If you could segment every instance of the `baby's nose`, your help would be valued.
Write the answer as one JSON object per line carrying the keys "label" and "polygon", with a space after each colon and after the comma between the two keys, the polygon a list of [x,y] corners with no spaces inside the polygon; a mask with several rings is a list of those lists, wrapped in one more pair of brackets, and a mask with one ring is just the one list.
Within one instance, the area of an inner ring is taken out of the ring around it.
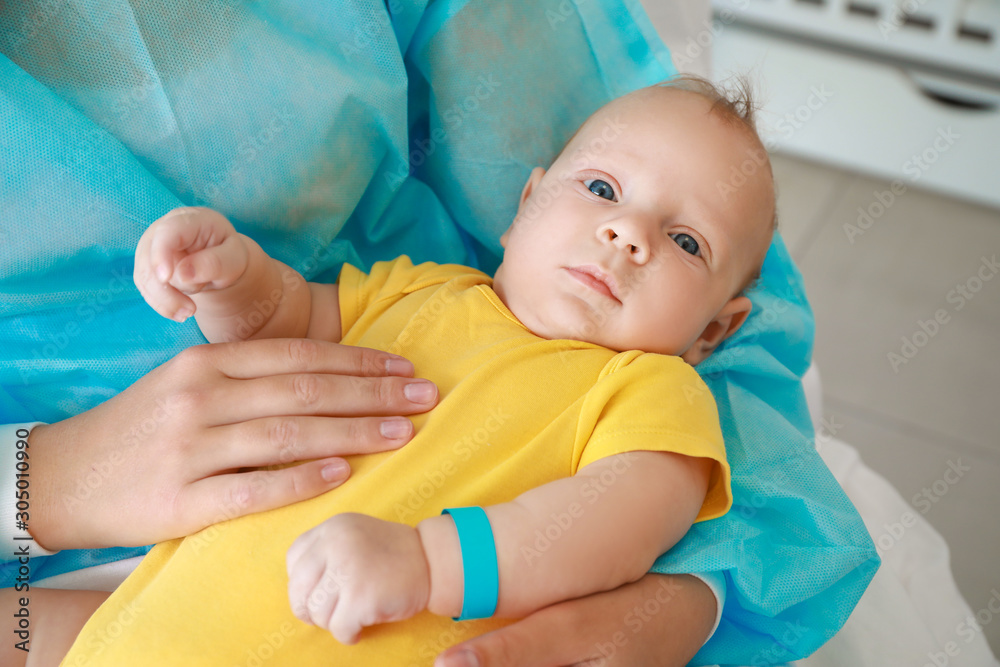
{"label": "baby's nose", "polygon": [[629,224],[625,222],[605,225],[598,232],[599,238],[604,242],[612,244],[618,249],[628,254],[630,260],[639,264],[645,264],[649,258],[649,242],[645,234],[638,225]]}

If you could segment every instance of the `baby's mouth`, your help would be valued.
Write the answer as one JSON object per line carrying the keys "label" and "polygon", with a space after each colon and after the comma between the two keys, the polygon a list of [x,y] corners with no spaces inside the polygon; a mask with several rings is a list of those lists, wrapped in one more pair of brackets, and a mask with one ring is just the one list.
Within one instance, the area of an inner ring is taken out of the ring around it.
{"label": "baby's mouth", "polygon": [[609,274],[592,265],[574,267],[565,267],[571,276],[579,282],[604,295],[620,304],[621,301],[616,291],[616,282],[613,277]]}

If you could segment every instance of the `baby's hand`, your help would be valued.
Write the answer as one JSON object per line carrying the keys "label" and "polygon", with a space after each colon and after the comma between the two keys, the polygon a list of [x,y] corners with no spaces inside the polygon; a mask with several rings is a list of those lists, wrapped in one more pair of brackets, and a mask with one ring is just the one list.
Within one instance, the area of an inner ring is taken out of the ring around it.
{"label": "baby's hand", "polygon": [[201,207],[176,208],[155,221],[144,233],[138,243],[135,257],[134,282],[149,305],[157,312],[165,317],[181,322],[194,313],[196,308],[195,302],[188,296],[202,291],[223,289],[232,285],[242,276],[248,266],[248,252],[247,245],[228,220],[216,211]]}
{"label": "baby's hand", "polygon": [[338,514],[299,537],[288,551],[289,598],[293,612],[300,620],[328,629],[339,642],[355,644],[362,628],[381,623],[408,619],[426,608],[430,594],[430,575],[419,534],[415,528],[356,513]]}

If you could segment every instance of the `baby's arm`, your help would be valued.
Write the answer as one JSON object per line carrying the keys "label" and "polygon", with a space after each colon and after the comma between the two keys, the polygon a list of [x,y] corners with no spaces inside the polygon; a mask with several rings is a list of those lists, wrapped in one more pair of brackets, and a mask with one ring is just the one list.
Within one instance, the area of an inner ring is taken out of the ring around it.
{"label": "baby's arm", "polygon": [[[520,617],[557,602],[615,588],[643,577],[660,554],[666,551],[684,535],[697,516],[707,492],[711,461],[663,452],[640,451],[608,456],[581,469],[575,477],[558,480],[528,491],[511,502],[486,508],[496,544],[499,574],[498,617]],[[362,627],[408,618],[425,609],[439,615],[459,617],[463,604],[463,567],[458,534],[451,516],[435,516],[421,522],[415,528],[358,514],[339,514],[299,537],[288,552],[289,596],[293,611],[301,619],[329,629],[341,642],[355,643]]]}
{"label": "baby's arm", "polygon": [[[553,603],[619,587],[646,574],[657,557],[681,539],[697,517],[707,492],[711,461],[664,452],[636,451],[605,457],[581,469],[574,477],[558,480],[528,491],[511,502],[485,508],[496,542],[500,585],[496,617],[521,617]],[[424,520],[418,527],[430,569],[431,591],[427,609],[436,614],[458,616],[462,606],[462,565],[457,532],[450,517],[439,516]]]}
{"label": "baby's arm", "polygon": [[306,337],[339,342],[341,335],[337,286],[307,283],[297,271],[270,257],[251,239],[238,233],[227,219],[217,212],[207,208],[190,207],[174,209],[153,223],[141,237],[136,250],[134,280],[147,302],[163,316],[180,321],[194,313],[201,331],[211,343],[262,338]]}

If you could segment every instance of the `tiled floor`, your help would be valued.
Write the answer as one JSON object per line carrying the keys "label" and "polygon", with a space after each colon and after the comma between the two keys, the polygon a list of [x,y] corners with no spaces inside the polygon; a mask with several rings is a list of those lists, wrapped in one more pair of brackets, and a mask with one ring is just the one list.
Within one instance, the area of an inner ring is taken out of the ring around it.
{"label": "tiled floor", "polygon": [[[892,193],[888,182],[785,156],[774,156],[781,230],[802,273],[816,319],[815,358],[822,376],[825,412],[841,425],[836,437],[855,446],[868,465],[889,480],[944,537],[951,548],[952,568],[959,587],[974,612],[985,607],[1000,586],[1000,264],[1000,212],[911,188],[901,194]],[[970,468],[955,482],[922,499],[919,495],[939,481],[951,465]],[[983,628],[995,654],[1000,655],[1000,621]],[[869,215],[859,224],[860,208]]]}

